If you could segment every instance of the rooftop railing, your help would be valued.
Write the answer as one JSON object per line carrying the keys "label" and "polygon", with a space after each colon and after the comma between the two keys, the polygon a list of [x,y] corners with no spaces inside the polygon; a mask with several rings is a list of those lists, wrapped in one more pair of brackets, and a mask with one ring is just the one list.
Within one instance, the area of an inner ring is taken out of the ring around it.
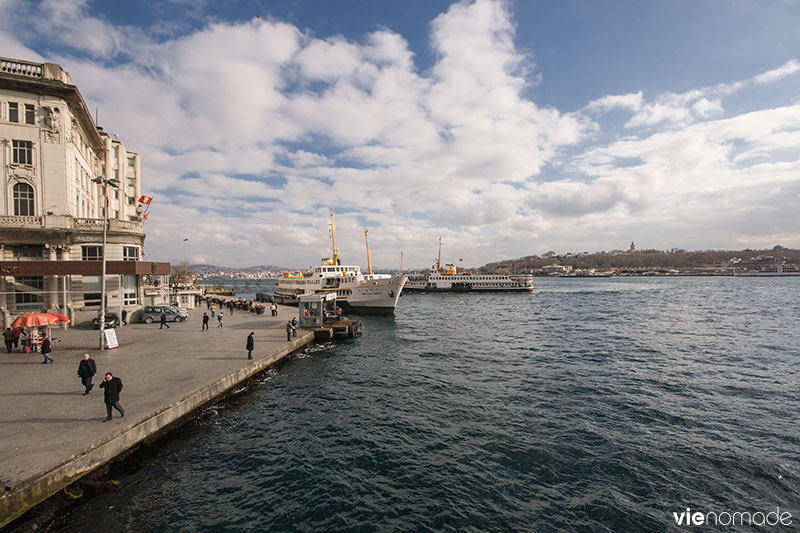
{"label": "rooftop railing", "polygon": [[44,73],[44,65],[41,63],[36,63],[6,58],[0,58],[0,72],[10,74],[35,78],[42,78]]}

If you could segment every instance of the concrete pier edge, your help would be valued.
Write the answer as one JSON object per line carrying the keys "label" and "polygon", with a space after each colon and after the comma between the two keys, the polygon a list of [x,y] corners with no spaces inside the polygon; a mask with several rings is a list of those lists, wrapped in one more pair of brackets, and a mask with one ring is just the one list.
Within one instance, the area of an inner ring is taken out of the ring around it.
{"label": "concrete pier edge", "polygon": [[[74,455],[58,467],[28,480],[0,496],[0,528],[4,527],[25,513],[84,476],[119,457],[147,439],[160,433],[205,405],[224,395],[234,387],[261,372],[314,341],[314,332],[300,330],[297,339],[283,345],[260,358],[255,358],[252,362],[189,394],[182,399],[160,409],[115,433],[78,454]],[[121,419],[115,419],[116,424]]]}

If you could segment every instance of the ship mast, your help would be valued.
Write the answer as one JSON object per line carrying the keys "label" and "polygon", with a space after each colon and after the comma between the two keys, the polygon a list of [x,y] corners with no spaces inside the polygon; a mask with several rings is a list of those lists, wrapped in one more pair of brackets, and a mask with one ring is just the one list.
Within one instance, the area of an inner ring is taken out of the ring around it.
{"label": "ship mast", "polygon": [[403,251],[401,251],[400,258],[400,273],[402,276],[403,272]]}
{"label": "ship mast", "polygon": [[366,226],[365,225],[364,231],[366,244],[366,248],[368,265],[368,272],[370,275],[373,274],[371,267],[369,248],[368,237],[368,230]]}
{"label": "ship mast", "polygon": [[331,265],[338,265],[339,254],[337,249],[335,246],[334,230],[333,217],[332,208],[330,211],[330,219],[331,221],[329,225],[330,229],[332,245],[332,257],[329,263]]}
{"label": "ship mast", "polygon": [[436,265],[436,269],[437,273],[440,270],[441,266],[440,262],[441,258],[441,251],[442,239],[440,235],[439,240],[439,244],[438,255]]}

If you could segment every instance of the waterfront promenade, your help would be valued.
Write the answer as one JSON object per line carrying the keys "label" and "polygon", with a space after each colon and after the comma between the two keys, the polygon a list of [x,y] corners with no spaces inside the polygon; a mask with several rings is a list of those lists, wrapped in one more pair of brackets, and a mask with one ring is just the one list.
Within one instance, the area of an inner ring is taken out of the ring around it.
{"label": "waterfront promenade", "polygon": [[[189,321],[169,324],[170,328],[159,330],[159,324],[131,324],[116,329],[120,347],[100,352],[97,348],[99,332],[90,328],[54,329],[52,336],[61,340],[53,352],[55,363],[43,365],[41,354],[0,353],[0,526],[92,470],[102,465],[258,372],[270,366],[292,352],[313,341],[313,332],[300,330],[291,342],[286,341],[285,323],[298,312],[296,308],[280,306],[278,317],[236,311],[232,317],[224,309],[224,328],[218,328],[217,318],[211,319],[209,330],[201,332],[201,320],[205,307],[189,311]],[[120,402],[125,410],[124,419],[114,410],[112,422],[102,423],[106,415],[103,393],[99,386],[104,374],[110,371],[124,383]],[[86,351],[96,360],[97,368],[94,390],[85,397],[77,372],[79,361]],[[254,360],[247,360],[246,336],[255,331]]]}

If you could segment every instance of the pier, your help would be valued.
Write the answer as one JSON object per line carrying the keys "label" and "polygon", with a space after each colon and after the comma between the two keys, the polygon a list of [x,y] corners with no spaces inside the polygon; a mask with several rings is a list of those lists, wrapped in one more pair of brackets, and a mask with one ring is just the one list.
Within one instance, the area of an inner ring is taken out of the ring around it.
{"label": "pier", "polygon": [[[53,351],[54,363],[43,365],[40,353],[0,352],[0,528],[28,510],[82,477],[195,413],[197,409],[230,391],[239,384],[313,341],[315,333],[298,329],[297,336],[287,343],[285,323],[297,314],[297,307],[279,306],[278,317],[236,310],[232,316],[223,308],[223,327],[219,329],[216,317],[210,319],[208,331],[201,331],[202,314],[207,310],[202,306],[189,312],[189,320],[181,323],[168,322],[169,328],[159,329],[159,324],[132,323],[116,329],[120,347],[101,351],[97,350],[98,330],[85,328],[53,329],[53,337],[58,339]],[[123,380],[120,403],[126,411],[124,419],[114,410],[112,421],[101,423],[106,415],[103,393],[99,386],[106,371]],[[97,371],[92,392],[85,396],[76,370],[84,352],[96,360]],[[254,331],[255,347],[252,360],[247,360],[246,336]]]}

